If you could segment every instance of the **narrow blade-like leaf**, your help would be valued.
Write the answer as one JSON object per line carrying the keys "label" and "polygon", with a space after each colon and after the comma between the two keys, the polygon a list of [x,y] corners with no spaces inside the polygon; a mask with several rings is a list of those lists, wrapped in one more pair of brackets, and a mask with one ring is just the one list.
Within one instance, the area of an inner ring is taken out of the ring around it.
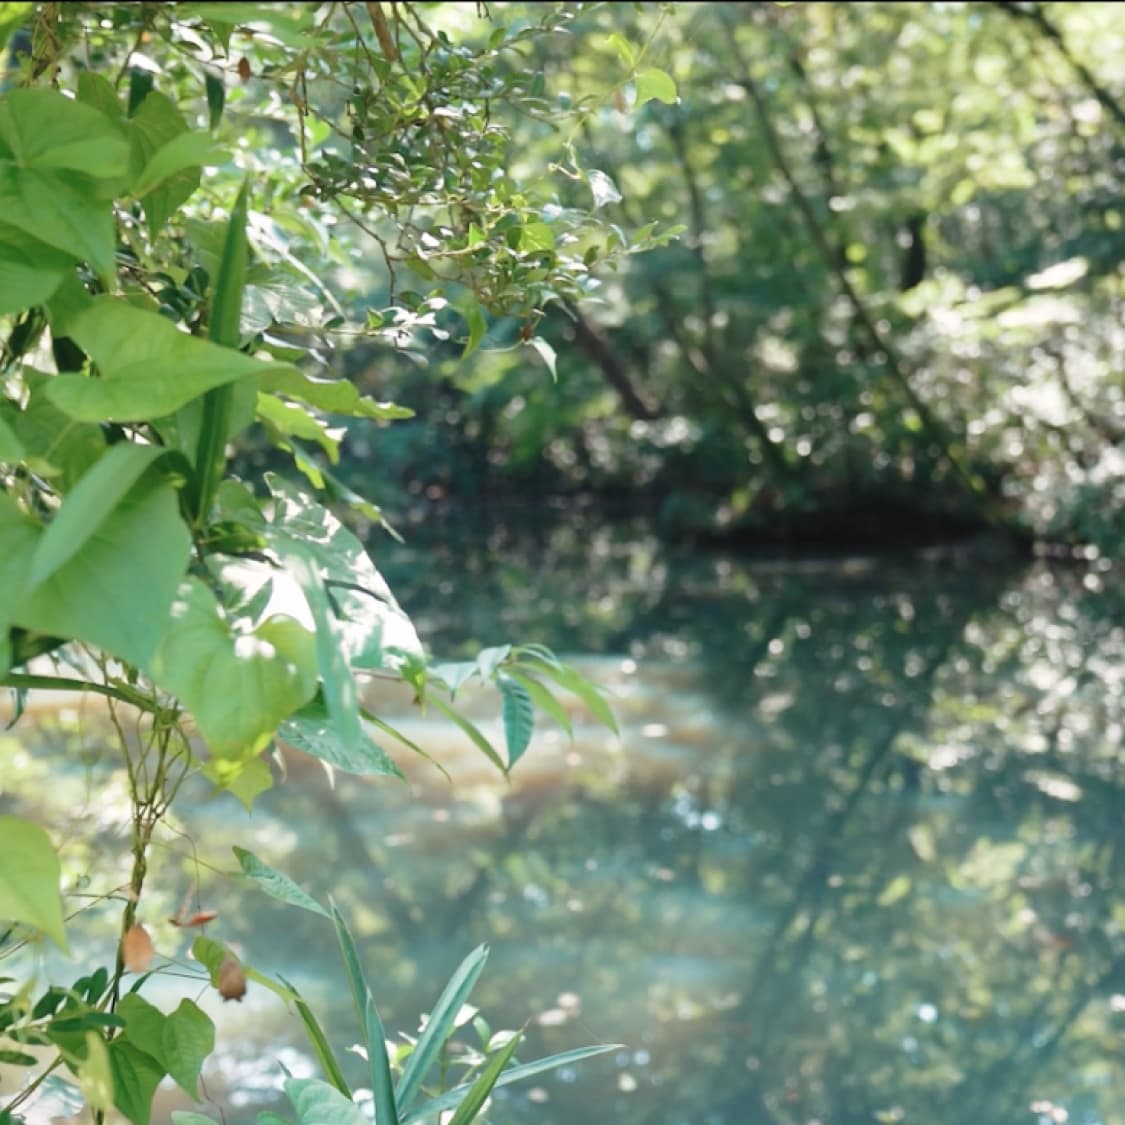
{"label": "narrow blade-like leaf", "polygon": [[404,1111],[416,1095],[452,1029],[457,1015],[478,980],[488,956],[487,945],[480,945],[464,960],[450,979],[430,1014],[425,1027],[406,1063],[401,1079],[396,1089],[396,1099],[399,1111]]}
{"label": "narrow blade-like leaf", "polygon": [[[501,1074],[495,1083],[495,1087],[503,1087],[557,1068],[577,1063],[604,1053],[621,1049],[622,1044],[605,1044],[571,1050],[513,1067]],[[464,1083],[428,1101],[402,1119],[401,1125],[412,1125],[424,1121],[436,1121],[439,1114],[458,1106],[471,1087]]]}
{"label": "narrow blade-like leaf", "polygon": [[314,1014],[292,984],[283,977],[279,978],[295,996],[295,1005],[304,1026],[315,1055],[329,1082],[344,1095],[350,1098],[351,1093],[338,1062],[333,1053],[324,1032]]}
{"label": "narrow blade-like leaf", "polygon": [[498,753],[481,732],[472,722],[455,711],[450,705],[435,694],[429,697],[430,702],[439,710],[455,723],[500,771],[507,774],[507,768]]}
{"label": "narrow blade-like leaf", "polygon": [[473,1084],[448,1125],[466,1125],[475,1120],[507,1064],[513,1055],[523,1035],[522,1030],[512,1036],[502,1049],[495,1054]]}

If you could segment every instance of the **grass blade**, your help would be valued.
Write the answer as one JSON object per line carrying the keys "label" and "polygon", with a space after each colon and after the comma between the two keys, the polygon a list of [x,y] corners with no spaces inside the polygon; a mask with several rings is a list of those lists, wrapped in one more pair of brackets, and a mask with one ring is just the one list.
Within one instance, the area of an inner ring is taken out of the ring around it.
{"label": "grass blade", "polygon": [[281,981],[294,995],[296,1008],[304,1026],[310,1042],[319,1063],[330,1084],[346,1096],[351,1098],[351,1092],[323,1031],[316,1018],[295,987],[282,976]]}
{"label": "grass blade", "polygon": [[[503,1087],[559,1067],[577,1063],[604,1053],[622,1048],[622,1044],[606,1044],[571,1050],[513,1067],[502,1074],[495,1083],[495,1087]],[[457,1106],[471,1087],[464,1083],[429,1101],[402,1119],[401,1125],[417,1125]]]}
{"label": "grass blade", "polygon": [[360,962],[353,937],[337,907],[331,903],[332,915],[364,1038],[371,1072],[376,1118],[380,1125],[399,1125],[384,1031]]}
{"label": "grass blade", "polygon": [[487,945],[481,945],[468,955],[450,979],[430,1014],[425,1028],[408,1059],[396,1092],[396,1100],[400,1111],[404,1111],[418,1092],[431,1066],[438,1056],[453,1026],[457,1015],[478,980],[488,956]]}
{"label": "grass blade", "polygon": [[502,1049],[495,1054],[473,1084],[464,1099],[458,1107],[449,1125],[467,1125],[475,1119],[494,1088],[502,1072],[511,1058],[523,1036],[522,1030],[512,1036]]}

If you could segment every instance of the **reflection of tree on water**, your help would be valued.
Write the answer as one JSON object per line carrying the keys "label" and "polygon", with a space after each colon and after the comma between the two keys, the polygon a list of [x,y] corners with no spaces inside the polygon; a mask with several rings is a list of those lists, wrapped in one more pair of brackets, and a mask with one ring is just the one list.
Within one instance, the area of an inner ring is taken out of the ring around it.
{"label": "reflection of tree on water", "polygon": [[[1006,572],[994,565],[743,566],[735,562],[663,559],[642,540],[621,544],[575,534],[546,538],[529,554],[458,556],[453,565],[480,578],[475,603],[459,593],[456,622],[433,592],[415,591],[415,612],[451,623],[441,648],[501,640],[507,629],[488,625],[513,588],[539,587],[536,605],[513,603],[523,636],[630,655],[636,670],[623,671],[620,656],[597,665],[620,693],[623,752],[579,730],[573,765],[564,741],[544,740],[520,766],[510,791],[484,772],[450,786],[433,774],[411,772],[411,787],[340,779],[333,791],[312,774],[263,798],[254,820],[263,825],[262,855],[354,918],[388,1027],[408,1029],[468,947],[488,940],[494,955],[474,997],[497,1028],[545,1011],[522,1057],[604,1040],[628,1042],[629,1053],[542,1085],[543,1103],[516,1094],[497,1103],[495,1124],[570,1125],[592,1119],[652,1125],[895,1121],[1011,1125],[1037,1104],[1068,1106],[1071,1121],[1109,1122],[1125,1091],[1108,1066],[1113,1054],[1111,994],[1124,992],[1119,906],[1123,623],[1120,593],[1082,587],[1096,572]],[[346,994],[311,979],[338,980],[338,968],[319,921],[239,894],[237,905],[221,904],[225,940],[240,941],[261,966],[304,981],[333,1038],[350,1043]]]}
{"label": "reflection of tree on water", "polygon": [[[1109,997],[1122,976],[1112,892],[1120,883],[1120,686],[1113,678],[1123,650],[1120,606],[1081,587],[1082,576],[1038,569],[1022,574],[971,555],[900,569],[893,564],[795,568],[658,562],[634,545],[574,563],[580,541],[547,539],[535,564],[552,601],[522,612],[523,624],[636,654],[644,678],[661,652],[692,654],[711,726],[673,772],[652,771],[636,729],[630,737],[636,764],[618,785],[581,773],[560,778],[552,801],[539,802],[521,847],[478,863],[469,933],[477,940],[508,933],[540,949],[559,935],[587,997],[586,1015],[601,1032],[593,996],[633,1005],[651,1063],[633,1068],[640,1084],[613,1102],[614,1121],[1012,1122],[1053,1098],[1079,1111],[1117,1104],[1112,1080],[1097,1081],[1108,1055]],[[529,578],[514,551],[502,561],[478,562],[488,595],[464,617],[475,622]],[[678,730],[658,681],[628,716]],[[538,995],[534,959],[513,957],[504,965],[514,995]],[[580,1120],[588,1096],[579,1085],[551,1093],[557,1121]],[[535,914],[520,905],[522,885],[547,883],[547,903]],[[584,863],[612,868],[612,880],[592,879]],[[587,908],[569,916],[562,904],[578,895]],[[639,1045],[617,1020],[609,1033]],[[571,1041],[544,1030],[550,1048]]]}

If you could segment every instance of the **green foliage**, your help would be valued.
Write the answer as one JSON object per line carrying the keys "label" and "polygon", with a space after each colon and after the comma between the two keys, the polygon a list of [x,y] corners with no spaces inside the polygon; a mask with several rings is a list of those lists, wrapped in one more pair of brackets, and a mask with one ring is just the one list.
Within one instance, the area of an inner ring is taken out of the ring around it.
{"label": "green foliage", "polygon": [[[574,18],[566,5],[550,5],[508,27],[468,20],[453,6],[396,5],[393,33],[377,5],[2,5],[0,39],[26,20],[31,32],[0,92],[0,685],[90,690],[106,698],[119,731],[127,716],[141,747],[121,734],[133,812],[132,862],[115,970],[31,1001],[4,997],[9,1060],[32,1067],[25,1046],[53,1047],[99,1119],[113,1107],[137,1125],[149,1121],[154,1090],[168,1075],[193,1099],[215,1035],[210,1019],[188,998],[166,1014],[141,996],[153,944],[137,920],[152,835],[192,771],[249,805],[273,780],[262,756],[276,741],[351,773],[402,775],[396,762],[370,738],[373,727],[418,754],[426,751],[363,706],[364,682],[387,678],[447,715],[506,773],[530,747],[535,701],[560,714],[538,672],[593,704],[594,687],[563,675],[553,656],[505,645],[483,651],[471,673],[499,689],[507,758],[454,705],[453,694],[360,539],[322,502],[337,498],[377,522],[381,511],[322,468],[301,443],[314,442],[334,465],[348,425],[378,428],[412,413],[326,371],[336,339],[364,333],[385,347],[409,350],[459,289],[469,322],[468,353],[482,341],[490,315],[539,321],[550,303],[584,296],[597,263],[642,247],[622,237],[611,245],[593,210],[559,205],[544,164],[516,174],[509,131],[492,120],[492,105],[509,104],[554,118],[527,87],[522,54]],[[11,817],[0,818],[0,919],[45,933],[65,950],[58,855],[42,827]],[[290,1080],[286,1090],[300,1121],[359,1119],[310,1011],[292,990],[243,965],[227,946],[200,936],[192,952],[225,999],[240,999],[248,978],[295,1002],[332,1083]],[[379,1017],[342,918],[334,914],[369,1051],[381,1123],[417,1097],[475,972],[465,969],[394,1093]],[[379,312],[341,304],[339,267],[363,255],[380,258],[386,282]],[[243,873],[287,905],[327,913],[295,884],[240,848]],[[305,477],[305,485],[230,460],[240,443]],[[494,1060],[468,1095],[463,1120],[475,1115],[507,1059]],[[668,78],[650,69],[637,74],[637,98],[676,96]],[[32,1083],[10,1101],[14,1113],[36,1093]],[[126,972],[141,973],[135,991],[121,995]],[[536,337],[532,345],[554,365],[554,349]],[[613,196],[597,179],[597,207]],[[236,56],[241,87],[227,75]]]}

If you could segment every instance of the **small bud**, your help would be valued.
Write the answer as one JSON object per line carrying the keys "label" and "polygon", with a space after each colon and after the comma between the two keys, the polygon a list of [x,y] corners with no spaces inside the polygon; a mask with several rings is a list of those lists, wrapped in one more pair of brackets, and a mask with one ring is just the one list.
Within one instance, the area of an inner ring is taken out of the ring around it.
{"label": "small bud", "polygon": [[221,964],[218,975],[218,991],[224,1000],[236,1000],[241,1001],[247,990],[246,976],[243,967],[237,958],[228,953]]}
{"label": "small bud", "polygon": [[125,934],[121,944],[121,954],[124,967],[129,971],[139,973],[146,971],[152,962],[155,952],[152,940],[144,926],[140,924],[133,924]]}

